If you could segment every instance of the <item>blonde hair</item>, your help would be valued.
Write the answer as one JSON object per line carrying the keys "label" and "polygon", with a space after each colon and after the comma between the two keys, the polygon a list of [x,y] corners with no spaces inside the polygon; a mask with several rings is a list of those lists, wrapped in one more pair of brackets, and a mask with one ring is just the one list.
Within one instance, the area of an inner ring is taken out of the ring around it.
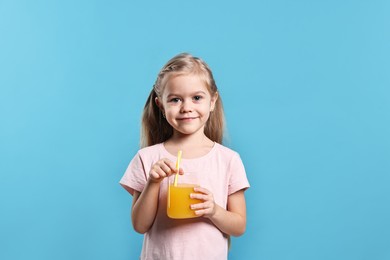
{"label": "blonde hair", "polygon": [[[173,128],[165,119],[160,109],[155,102],[156,97],[161,97],[166,83],[172,75],[186,75],[191,74],[199,76],[204,82],[212,97],[217,94],[218,90],[211,70],[205,62],[199,58],[187,53],[181,53],[170,60],[165,64],[161,70],[145,104],[142,116],[141,133],[141,147],[149,146],[163,142],[169,139],[173,133]],[[220,95],[216,101],[214,109],[206,123],[204,131],[206,136],[217,143],[222,143],[225,123],[223,107]]]}

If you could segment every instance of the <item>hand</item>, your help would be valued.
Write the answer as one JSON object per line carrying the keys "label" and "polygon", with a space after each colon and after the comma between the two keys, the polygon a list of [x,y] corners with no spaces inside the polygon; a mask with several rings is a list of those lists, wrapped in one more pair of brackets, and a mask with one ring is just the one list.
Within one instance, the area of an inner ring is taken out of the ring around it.
{"label": "hand", "polygon": [[[174,163],[168,159],[167,158],[163,158],[156,162],[152,167],[150,171],[149,176],[150,181],[157,183],[161,182],[164,178],[176,173],[177,171]],[[182,169],[180,167],[179,171],[179,175],[184,173]]]}
{"label": "hand", "polygon": [[216,204],[214,200],[213,195],[210,191],[204,188],[200,187],[195,187],[194,190],[197,193],[191,193],[190,197],[194,199],[198,199],[204,201],[204,202],[191,205],[191,210],[195,210],[195,214],[199,216],[203,216],[209,218],[213,216],[215,214],[216,210]]}

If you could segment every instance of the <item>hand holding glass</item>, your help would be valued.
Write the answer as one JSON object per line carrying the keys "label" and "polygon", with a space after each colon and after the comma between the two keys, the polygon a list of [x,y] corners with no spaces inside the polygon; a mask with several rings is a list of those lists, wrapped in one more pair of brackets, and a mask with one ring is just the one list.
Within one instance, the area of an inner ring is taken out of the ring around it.
{"label": "hand holding glass", "polygon": [[192,204],[202,203],[203,201],[198,199],[194,199],[190,198],[190,193],[195,193],[194,187],[199,187],[196,173],[192,172],[188,172],[179,176],[176,184],[174,180],[174,175],[169,178],[168,196],[167,207],[167,214],[170,218],[179,219],[191,218],[198,217],[195,213],[196,212],[190,208]]}

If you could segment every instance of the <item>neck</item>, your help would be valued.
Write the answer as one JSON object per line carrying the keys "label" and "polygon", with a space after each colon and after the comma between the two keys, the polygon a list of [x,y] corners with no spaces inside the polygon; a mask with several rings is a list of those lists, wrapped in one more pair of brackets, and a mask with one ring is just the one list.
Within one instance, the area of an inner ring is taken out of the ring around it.
{"label": "neck", "polygon": [[178,145],[191,146],[196,146],[208,143],[211,141],[204,133],[199,131],[200,132],[188,135],[187,135],[177,132],[175,132],[170,140]]}
{"label": "neck", "polygon": [[203,132],[198,133],[189,135],[184,135],[180,133],[175,133],[169,140],[165,142],[165,146],[168,151],[172,154],[176,154],[178,150],[183,150],[183,158],[195,158],[203,155],[207,153],[213,146],[214,142],[209,139]]}

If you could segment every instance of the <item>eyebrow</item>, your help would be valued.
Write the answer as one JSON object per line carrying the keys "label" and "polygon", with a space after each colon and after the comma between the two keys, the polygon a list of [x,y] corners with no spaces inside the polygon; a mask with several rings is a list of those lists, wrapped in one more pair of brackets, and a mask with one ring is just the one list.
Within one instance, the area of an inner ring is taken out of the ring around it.
{"label": "eyebrow", "polygon": [[207,93],[203,91],[196,91],[198,92],[194,92],[193,95],[199,94],[203,94],[206,95]]}
{"label": "eyebrow", "polygon": [[[206,95],[207,93],[203,91],[197,91],[195,92],[190,94],[190,96],[201,94],[202,94]],[[171,93],[167,95],[167,97],[176,96],[181,96],[180,94],[172,93]]]}

